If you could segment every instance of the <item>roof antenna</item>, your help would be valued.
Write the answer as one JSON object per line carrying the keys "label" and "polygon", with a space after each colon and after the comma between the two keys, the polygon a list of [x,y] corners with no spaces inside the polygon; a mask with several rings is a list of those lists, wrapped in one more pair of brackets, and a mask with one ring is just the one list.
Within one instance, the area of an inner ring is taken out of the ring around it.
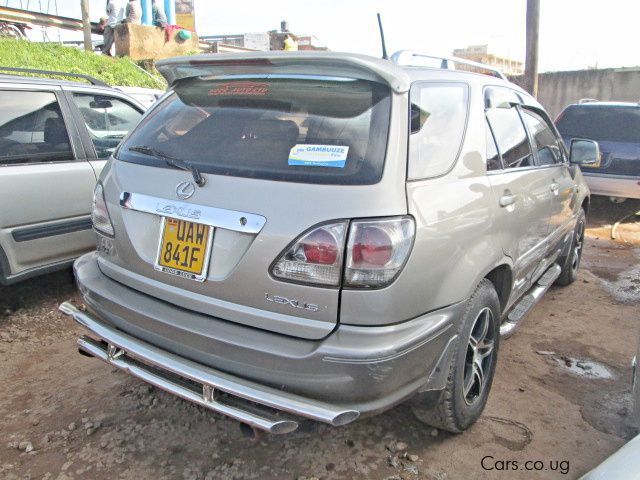
{"label": "roof antenna", "polygon": [[379,26],[380,35],[382,48],[382,58],[384,59],[388,59],[388,55],[387,53],[384,34],[381,17],[380,13],[377,13],[377,18]]}

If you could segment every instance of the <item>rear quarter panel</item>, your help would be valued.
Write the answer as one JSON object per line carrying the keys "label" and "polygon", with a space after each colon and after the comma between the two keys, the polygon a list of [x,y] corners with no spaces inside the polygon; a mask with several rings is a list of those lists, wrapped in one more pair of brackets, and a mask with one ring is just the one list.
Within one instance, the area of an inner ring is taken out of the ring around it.
{"label": "rear quarter panel", "polygon": [[511,262],[503,254],[500,242],[494,238],[493,197],[486,173],[485,121],[481,88],[471,88],[469,118],[465,139],[456,164],[450,172],[438,178],[406,182],[408,211],[416,220],[416,238],[409,260],[397,280],[385,289],[367,291],[345,290],[342,297],[341,323],[370,325],[400,322],[464,300],[469,297],[480,280],[497,265]]}

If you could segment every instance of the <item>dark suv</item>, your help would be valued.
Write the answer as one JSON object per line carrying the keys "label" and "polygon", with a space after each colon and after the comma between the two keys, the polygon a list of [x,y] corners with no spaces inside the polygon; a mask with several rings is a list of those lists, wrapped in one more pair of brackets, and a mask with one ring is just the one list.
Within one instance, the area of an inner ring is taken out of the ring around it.
{"label": "dark suv", "polygon": [[599,165],[581,167],[592,194],[613,197],[619,199],[633,198],[640,199],[640,103],[586,101],[578,104],[570,105],[563,110],[556,120],[556,125],[566,144],[570,145],[573,138],[586,138],[598,141],[601,151],[601,161]]}

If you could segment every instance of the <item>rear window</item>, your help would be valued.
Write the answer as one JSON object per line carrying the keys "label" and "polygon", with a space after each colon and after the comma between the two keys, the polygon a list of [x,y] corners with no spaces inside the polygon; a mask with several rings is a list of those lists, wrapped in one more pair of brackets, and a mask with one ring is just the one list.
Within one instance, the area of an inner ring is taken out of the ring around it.
{"label": "rear window", "polygon": [[315,79],[284,78],[223,81],[198,78],[181,80],[169,96],[150,113],[116,153],[119,160],[158,166],[167,166],[162,160],[128,150],[134,146],[147,146],[172,157],[188,161],[205,173],[294,182],[328,184],[374,184],[381,179],[386,149],[390,111],[390,92],[388,87],[373,82],[351,79]]}
{"label": "rear window", "polygon": [[556,122],[558,130],[563,136],[578,137],[601,141],[640,143],[640,107],[583,106],[568,107]]}
{"label": "rear window", "polygon": [[457,159],[463,138],[466,125],[468,108],[468,88],[467,84],[449,83],[432,83],[427,82],[414,84],[411,89],[411,108],[408,175],[409,180],[428,178],[444,174],[451,168]]}

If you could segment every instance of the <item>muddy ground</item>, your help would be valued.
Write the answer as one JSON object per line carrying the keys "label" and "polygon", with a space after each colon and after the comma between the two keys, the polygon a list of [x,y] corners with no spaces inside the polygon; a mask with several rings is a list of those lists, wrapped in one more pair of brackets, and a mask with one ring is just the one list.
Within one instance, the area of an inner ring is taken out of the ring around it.
{"label": "muddy ground", "polygon": [[[220,478],[301,479],[322,478],[423,479],[578,478],[624,444],[637,431],[630,424],[630,363],[640,331],[640,217],[630,216],[616,228],[616,241],[610,239],[613,222],[640,209],[640,202],[615,205],[597,199],[591,213],[584,262],[579,280],[568,288],[552,288],[516,334],[502,344],[496,378],[484,417],[463,435],[449,435],[417,423],[408,407],[400,406],[384,414],[341,428],[320,427],[282,437],[266,436],[255,442],[242,436],[237,423],[170,396],[96,360],[79,356],[74,345],[80,329],[56,310],[65,299],[80,303],[69,272],[61,272],[0,290],[0,479],[216,479]],[[527,466],[543,470],[526,471],[524,461],[543,462]]]}

